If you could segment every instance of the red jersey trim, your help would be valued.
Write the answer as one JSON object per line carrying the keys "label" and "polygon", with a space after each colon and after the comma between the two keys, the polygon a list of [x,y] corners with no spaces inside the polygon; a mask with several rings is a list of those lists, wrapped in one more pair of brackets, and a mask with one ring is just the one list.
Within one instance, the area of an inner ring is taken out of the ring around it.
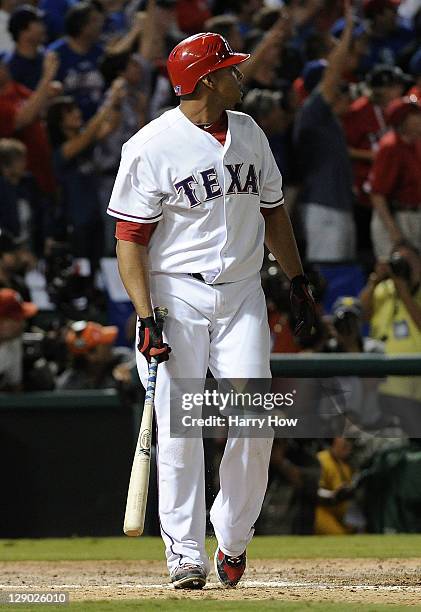
{"label": "red jersey trim", "polygon": [[135,243],[144,246],[148,246],[153,233],[159,223],[148,223],[144,224],[127,221],[118,221],[116,224],[116,229],[115,236],[117,239]]}

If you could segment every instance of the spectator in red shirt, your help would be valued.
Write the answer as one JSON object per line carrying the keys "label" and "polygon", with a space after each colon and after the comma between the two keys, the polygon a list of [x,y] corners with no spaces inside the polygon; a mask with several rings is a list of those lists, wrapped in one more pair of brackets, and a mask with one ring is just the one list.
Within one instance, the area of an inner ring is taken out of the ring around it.
{"label": "spectator in red shirt", "polygon": [[370,226],[371,218],[371,203],[367,190],[367,180],[379,141],[388,129],[384,115],[386,108],[391,101],[402,96],[407,78],[400,68],[384,65],[377,65],[367,76],[366,83],[368,87],[368,93],[359,97],[352,103],[349,111],[343,120],[350,156],[353,163],[354,185],[357,198],[354,213],[357,228],[358,250],[371,250]]}
{"label": "spectator in red shirt", "polygon": [[408,242],[418,249],[421,248],[421,157],[419,144],[421,137],[421,107],[415,98],[406,97],[395,100],[387,107],[386,118],[393,129],[381,139],[378,152],[375,157],[369,180],[371,191],[371,198],[374,209],[371,225],[371,233],[376,258],[388,257],[392,249],[397,243]]}
{"label": "spectator in red shirt", "polygon": [[51,151],[47,135],[43,124],[40,119],[49,99],[60,91],[59,85],[53,81],[58,67],[58,62],[55,54],[46,54],[41,79],[35,91],[32,91],[12,80],[6,64],[4,55],[0,57],[0,138],[9,138],[14,137],[22,141],[27,147],[27,168],[34,176],[40,188],[44,193],[51,194],[55,189],[55,182],[52,169],[51,158]]}

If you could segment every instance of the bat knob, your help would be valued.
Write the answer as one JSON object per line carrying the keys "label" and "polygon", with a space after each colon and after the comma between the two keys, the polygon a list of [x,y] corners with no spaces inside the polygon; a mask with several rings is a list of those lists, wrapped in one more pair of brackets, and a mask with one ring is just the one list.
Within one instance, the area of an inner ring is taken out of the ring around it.
{"label": "bat knob", "polygon": [[157,322],[160,321],[162,322],[168,314],[168,309],[164,307],[157,307],[154,309],[155,317],[155,318]]}

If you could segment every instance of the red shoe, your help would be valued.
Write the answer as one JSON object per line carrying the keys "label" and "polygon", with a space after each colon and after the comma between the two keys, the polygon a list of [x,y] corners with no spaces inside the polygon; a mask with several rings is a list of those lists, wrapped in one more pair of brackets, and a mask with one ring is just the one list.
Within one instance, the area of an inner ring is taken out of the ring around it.
{"label": "red shoe", "polygon": [[246,550],[241,555],[234,557],[226,555],[218,548],[217,548],[214,559],[216,575],[223,586],[227,588],[234,588],[240,580],[243,575],[246,568]]}

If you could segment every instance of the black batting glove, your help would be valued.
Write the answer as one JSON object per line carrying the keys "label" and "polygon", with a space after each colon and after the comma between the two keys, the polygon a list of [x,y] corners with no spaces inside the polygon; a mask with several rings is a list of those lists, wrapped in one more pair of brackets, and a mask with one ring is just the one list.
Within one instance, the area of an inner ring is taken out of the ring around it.
{"label": "black batting glove", "polygon": [[146,360],[150,363],[152,356],[160,363],[168,360],[171,349],[167,344],[163,342],[162,332],[163,326],[163,322],[159,320],[155,321],[153,315],[145,318],[139,318],[139,341],[137,347],[140,352],[145,356]]}
{"label": "black batting glove", "polygon": [[291,280],[290,287],[290,300],[293,323],[293,334],[299,336],[303,337],[310,336],[315,322],[315,302],[310,287],[308,279],[305,275],[297,275]]}

